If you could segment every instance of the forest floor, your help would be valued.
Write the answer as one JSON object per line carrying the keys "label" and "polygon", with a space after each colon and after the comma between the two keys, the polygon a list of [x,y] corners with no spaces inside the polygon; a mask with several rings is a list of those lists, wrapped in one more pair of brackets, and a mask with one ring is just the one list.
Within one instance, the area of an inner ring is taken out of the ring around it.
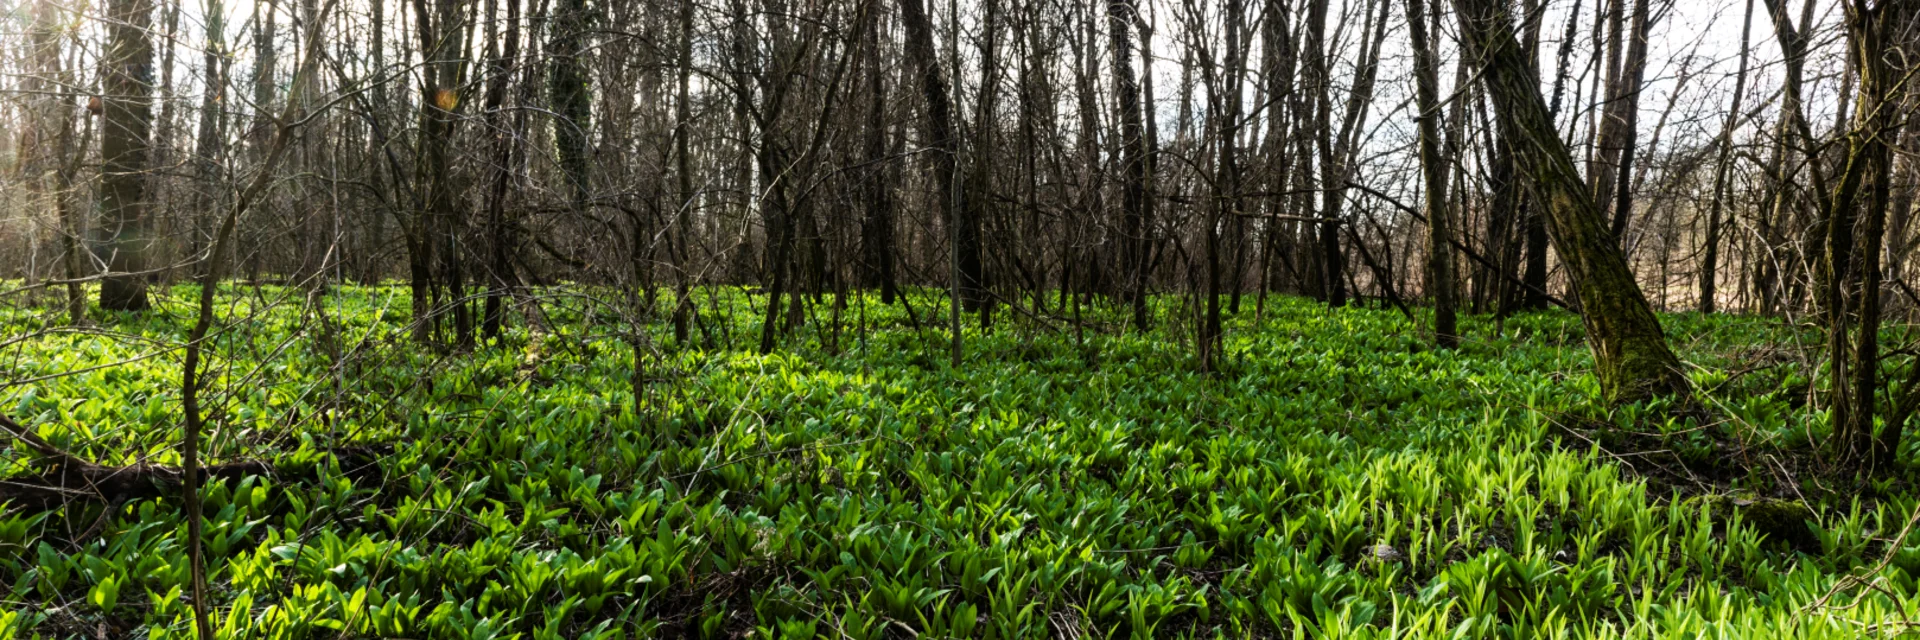
{"label": "forest floor", "polygon": [[[220,302],[204,453],[210,463],[266,462],[274,472],[206,486],[206,544],[214,624],[223,638],[1012,637],[1855,637],[1901,633],[1920,618],[1920,537],[1903,539],[1918,505],[1910,470],[1860,485],[1803,452],[1825,427],[1807,404],[1807,345],[1777,321],[1734,316],[1664,315],[1668,331],[1716,417],[1710,424],[1665,418],[1663,406],[1603,408],[1575,315],[1547,311],[1506,320],[1468,317],[1461,350],[1430,351],[1419,327],[1394,310],[1337,309],[1294,298],[1248,299],[1229,322],[1224,372],[1196,374],[1177,298],[1161,298],[1160,330],[1127,332],[1118,311],[1087,309],[1046,329],[1010,313],[989,333],[970,327],[964,367],[948,367],[944,324],[863,298],[836,314],[829,298],[769,356],[756,355],[760,318],[741,289],[702,292],[702,319],[687,346],[653,324],[639,377],[622,307],[565,288],[544,292],[544,328],[517,321],[502,340],[469,350],[430,350],[408,340],[405,288],[343,287],[313,298],[296,289],[230,287]],[[192,637],[182,503],[176,497],[86,496],[45,504],[17,490],[45,473],[48,458],[10,439],[1,443],[0,586],[0,637]],[[181,341],[193,320],[192,287],[172,287],[148,316],[99,315],[89,329],[63,329],[55,304],[0,308],[0,411],[79,458],[103,465],[179,464]],[[937,315],[945,300],[929,291],[912,308]]]}

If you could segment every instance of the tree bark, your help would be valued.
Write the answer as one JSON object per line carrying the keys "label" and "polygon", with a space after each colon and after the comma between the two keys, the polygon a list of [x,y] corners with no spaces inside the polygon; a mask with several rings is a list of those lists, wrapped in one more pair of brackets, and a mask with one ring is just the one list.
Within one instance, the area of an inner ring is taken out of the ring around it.
{"label": "tree bark", "polygon": [[[1783,56],[1784,79],[1782,85],[1781,119],[1776,130],[1775,144],[1768,162],[1767,173],[1772,180],[1759,215],[1762,259],[1756,278],[1756,288],[1760,289],[1762,313],[1776,313],[1787,301],[1787,279],[1798,270],[1797,254],[1786,246],[1785,229],[1798,206],[1792,186],[1800,171],[1795,162],[1798,149],[1811,149],[1812,137],[1804,113],[1803,82],[1807,48],[1806,36],[1795,25],[1785,6],[1785,0],[1762,0],[1772,22]],[[1825,190],[1824,173],[1816,162],[1808,162],[1805,167],[1815,182],[1814,190]],[[1805,0],[1802,13],[1802,26],[1810,21],[1815,0]],[[1797,140],[1800,144],[1789,144],[1789,140]]]}
{"label": "tree bark", "polygon": [[[1311,109],[1304,121],[1304,136],[1314,142],[1302,141],[1303,147],[1309,149],[1315,144],[1319,151],[1321,178],[1318,187],[1325,203],[1335,202],[1326,192],[1334,186],[1326,181],[1333,173],[1331,145],[1328,140],[1332,135],[1330,66],[1325,35],[1329,0],[1308,0],[1305,32],[1301,48],[1304,58],[1301,62],[1302,88],[1312,102]],[[1347,293],[1343,276],[1344,256],[1339,243],[1338,218],[1327,213],[1323,205],[1308,216],[1324,220],[1314,227],[1316,294],[1331,306],[1345,306]],[[1301,155],[1309,157],[1310,151]]]}
{"label": "tree bark", "polygon": [[554,109],[557,115],[553,122],[553,134],[561,168],[566,175],[571,202],[577,214],[586,207],[590,191],[589,161],[588,153],[591,125],[591,85],[582,57],[587,54],[588,11],[585,0],[559,0],[552,18],[550,41],[547,46],[550,63],[548,82]]}
{"label": "tree bark", "polygon": [[1383,47],[1390,6],[1384,1],[1368,3],[1367,20],[1363,20],[1353,84],[1345,104],[1340,129],[1333,131],[1323,108],[1318,148],[1321,155],[1322,193],[1324,200],[1321,211],[1324,221],[1318,226],[1330,306],[1346,305],[1348,292],[1343,278],[1348,276],[1343,253],[1340,248],[1338,229],[1343,223],[1342,214],[1348,184],[1354,172],[1354,164],[1360,144],[1359,137],[1370,112],[1380,53]]}
{"label": "tree bark", "polygon": [[1426,269],[1428,294],[1434,305],[1435,345],[1443,349],[1456,347],[1458,343],[1455,303],[1454,266],[1448,241],[1451,227],[1447,207],[1445,163],[1440,154],[1437,55],[1429,39],[1424,5],[1429,0],[1405,0],[1406,16],[1413,49],[1420,156],[1426,188],[1427,238],[1428,259]]}
{"label": "tree bark", "polygon": [[[978,246],[969,246],[968,237],[977,237],[977,225],[966,213],[959,172],[960,143],[957,137],[949,87],[939,63],[933,40],[931,23],[921,0],[899,0],[906,35],[908,55],[920,78],[922,96],[927,106],[925,122],[927,146],[933,150],[934,171],[943,204],[943,213],[950,237],[952,268],[956,273],[953,295],[961,305],[975,298],[969,292],[978,280]],[[959,329],[956,319],[953,338],[955,358],[959,352]]]}
{"label": "tree bark", "polygon": [[[1000,155],[996,131],[1000,124],[1000,81],[1002,73],[999,52],[1001,0],[979,0],[982,10],[979,45],[981,71],[972,136],[968,143],[968,154],[972,161],[966,164],[962,199],[967,208],[960,228],[963,301],[969,311],[977,312],[983,329],[991,326],[993,298],[988,295],[985,262],[982,254],[983,228],[997,216],[993,185],[994,170]],[[957,59],[954,65],[955,73],[959,73]]]}
{"label": "tree bark", "polygon": [[149,163],[151,156],[153,73],[153,48],[149,32],[154,8],[152,0],[113,0],[106,5],[108,41],[101,68],[102,133],[100,203],[103,225],[100,252],[110,274],[102,279],[98,303],[103,309],[119,311],[145,311],[150,305],[147,295],[147,260],[151,243],[147,212]]}
{"label": "tree bark", "polygon": [[498,51],[490,51],[489,78],[485,108],[493,133],[492,183],[487,204],[487,224],[489,236],[488,288],[483,317],[482,335],[488,339],[498,339],[503,328],[507,290],[515,278],[510,258],[512,235],[506,215],[506,201],[513,171],[513,161],[520,140],[525,110],[515,110],[510,129],[500,111],[506,100],[509,84],[520,60],[520,0],[506,0],[506,18],[502,48]]}
{"label": "tree bark", "polygon": [[[1651,21],[1649,0],[1634,0],[1629,40],[1626,44],[1625,61],[1610,81],[1597,151],[1600,156],[1592,175],[1594,195],[1604,216],[1610,201],[1617,202],[1627,200],[1617,192],[1625,187],[1630,176],[1637,135],[1638,102],[1643,82],[1647,51],[1647,36]],[[1613,210],[1611,230],[1617,242],[1621,241],[1631,212],[1617,206]],[[1614,24],[1614,48],[1618,48],[1618,19]],[[1610,62],[1618,51],[1609,51]]]}
{"label": "tree bark", "polygon": [[1148,162],[1139,89],[1132,67],[1132,41],[1128,31],[1135,17],[1133,5],[1127,0],[1108,0],[1110,43],[1112,49],[1111,71],[1116,112],[1121,126],[1117,155],[1122,165],[1122,207],[1121,260],[1123,276],[1128,280],[1125,295],[1133,310],[1133,324],[1137,330],[1144,331],[1148,326],[1146,299],[1152,241],[1152,204],[1148,197]]}
{"label": "tree bark", "polygon": [[1603,396],[1620,404],[1658,396],[1687,394],[1691,391],[1676,356],[1669,348],[1659,322],[1636,283],[1594,200],[1593,194],[1581,182],[1565,143],[1558,136],[1503,3],[1499,0],[1453,0],[1470,55],[1484,65],[1483,82],[1496,107],[1501,127],[1507,131],[1536,202],[1543,205],[1550,220],[1554,247],[1563,258],[1581,303],[1581,311]]}
{"label": "tree bark", "polygon": [[[1290,22],[1291,8],[1285,0],[1265,0],[1266,17],[1262,24],[1263,73],[1268,87],[1269,98],[1265,106],[1266,128],[1262,149],[1265,170],[1262,183],[1268,191],[1284,193],[1294,160],[1286,135],[1289,107],[1298,101],[1293,83],[1295,64]],[[1262,198],[1261,207],[1268,219],[1262,223],[1265,231],[1262,245],[1261,294],[1256,313],[1263,312],[1266,292],[1280,289],[1280,273],[1273,268],[1276,262],[1285,267],[1291,267],[1293,248],[1293,222],[1272,218],[1280,213],[1287,200],[1280,198]]]}
{"label": "tree bark", "polygon": [[886,73],[882,63],[880,40],[882,13],[875,7],[868,7],[862,36],[866,52],[866,76],[868,95],[868,118],[864,125],[864,152],[867,164],[862,173],[865,198],[861,235],[863,285],[879,288],[883,304],[894,304],[896,297],[892,188],[887,179],[891,162],[886,159],[888,151],[886,109],[887,101]]}
{"label": "tree bark", "polygon": [[[451,157],[465,77],[462,12],[457,0],[436,0],[430,11],[426,0],[414,0],[423,66],[418,183],[426,192],[420,200],[427,208],[417,215],[424,231],[417,236],[438,258],[439,276],[431,307],[425,310],[429,319],[436,317],[443,306],[453,311],[457,344],[464,347],[473,344],[473,327],[464,293],[458,237],[462,223]],[[439,303],[439,286],[449,287],[445,305]],[[427,260],[415,267],[431,273],[433,261]],[[435,320],[423,323],[430,338]],[[423,336],[417,326],[416,338]],[[416,309],[416,322],[422,310]]]}
{"label": "tree bark", "polygon": [[688,338],[690,317],[697,309],[691,297],[693,221],[698,197],[693,186],[693,165],[690,139],[692,134],[691,79],[693,72],[693,51],[695,37],[694,2],[682,2],[679,18],[680,40],[677,56],[677,93],[675,99],[674,151],[677,194],[672,222],[676,267],[676,303],[671,316],[676,342],[684,344]]}
{"label": "tree bark", "polygon": [[1831,422],[1834,426],[1832,445],[1842,459],[1864,461],[1869,471],[1882,462],[1890,462],[1902,438],[1903,424],[1889,423],[1876,440],[1873,430],[1880,369],[1879,349],[1882,300],[1882,256],[1891,179],[1892,147],[1900,132],[1896,92],[1910,75],[1890,64],[1889,57],[1899,55],[1899,38],[1907,34],[1917,13],[1911,2],[1850,0],[1845,5],[1850,57],[1859,76],[1858,96],[1844,169],[1834,195],[1825,205],[1827,252],[1822,264],[1829,301],[1827,310],[1833,393]]}

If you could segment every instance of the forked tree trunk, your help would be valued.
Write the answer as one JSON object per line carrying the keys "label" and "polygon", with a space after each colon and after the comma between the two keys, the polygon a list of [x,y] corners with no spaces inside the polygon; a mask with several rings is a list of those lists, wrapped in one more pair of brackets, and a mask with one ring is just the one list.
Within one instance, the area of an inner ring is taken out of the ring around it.
{"label": "forked tree trunk", "polygon": [[[1240,66],[1243,54],[1239,43],[1244,21],[1243,0],[1225,0],[1226,27],[1224,72],[1218,80],[1213,79],[1210,64],[1203,69],[1208,77],[1210,98],[1219,106],[1215,114],[1219,122],[1216,128],[1218,159],[1214,178],[1212,206],[1208,207],[1204,232],[1205,305],[1198,332],[1197,351],[1202,372],[1216,372],[1222,345],[1221,292],[1222,286],[1223,226],[1232,233],[1225,241],[1237,247],[1241,234],[1240,183],[1241,177],[1236,147],[1239,143],[1241,110]],[[1238,288],[1236,280],[1233,286],[1237,293]]]}
{"label": "forked tree trunk", "polygon": [[[1649,0],[1635,0],[1625,60],[1609,89],[1598,149],[1601,158],[1593,174],[1594,197],[1603,215],[1609,210],[1609,200],[1624,204],[1625,198],[1620,194],[1629,184],[1636,147],[1638,127],[1637,113],[1647,54],[1647,35],[1651,20]],[[1623,206],[1613,206],[1610,230],[1618,243],[1623,239],[1630,212]]]}
{"label": "forked tree trunk", "polygon": [[[454,0],[436,0],[430,9],[426,0],[414,0],[420,51],[424,62],[420,120],[421,131],[416,180],[425,193],[420,201],[426,209],[416,213],[417,239],[423,250],[412,265],[416,278],[433,283],[434,260],[430,256],[438,256],[442,284],[450,287],[447,303],[455,314],[457,341],[464,346],[472,343],[472,325],[462,293],[463,285],[455,236],[460,225],[460,199],[456,197],[451,155],[464,81],[463,13]],[[415,308],[415,339],[430,339],[440,305],[438,287],[430,287],[434,300],[427,309]],[[422,301],[417,285],[413,296],[417,305]]]}
{"label": "forked tree trunk", "polygon": [[[1301,62],[1302,90],[1307,93],[1311,110],[1303,120],[1302,159],[1310,158],[1316,145],[1319,152],[1321,183],[1309,187],[1304,179],[1295,189],[1315,189],[1322,194],[1324,202],[1333,202],[1332,197],[1324,194],[1334,186],[1326,183],[1325,179],[1333,174],[1331,145],[1327,140],[1332,136],[1330,67],[1324,30],[1327,20],[1328,0],[1309,0],[1301,52],[1304,57]],[[1337,218],[1321,206],[1307,217],[1322,218],[1311,233],[1317,250],[1310,265],[1316,275],[1316,294],[1331,306],[1345,306],[1347,293],[1343,277],[1344,255],[1340,248]],[[1313,206],[1312,194],[1304,197],[1309,205]],[[1307,171],[1303,161],[1302,172]]]}
{"label": "forked tree trunk", "polygon": [[[1266,114],[1266,129],[1261,152],[1265,169],[1261,178],[1261,187],[1275,194],[1285,191],[1293,160],[1285,134],[1289,104],[1298,101],[1293,82],[1295,65],[1289,20],[1292,7],[1282,0],[1264,0],[1266,17],[1261,26],[1264,82],[1268,88],[1269,98],[1262,109]],[[1263,315],[1267,292],[1279,289],[1279,273],[1274,266],[1276,262],[1283,268],[1291,266],[1293,222],[1280,220],[1277,216],[1284,212],[1285,199],[1271,196],[1260,199],[1264,230],[1261,252],[1261,294],[1256,306],[1256,315]]]}
{"label": "forked tree trunk", "polygon": [[[927,109],[925,122],[928,146],[933,150],[934,168],[950,240],[953,297],[957,305],[973,299],[969,293],[978,279],[978,245],[969,246],[969,227],[973,228],[972,237],[977,237],[977,227],[966,211],[958,173],[960,144],[954,129],[955,122],[949,89],[934,47],[931,24],[921,0],[899,0],[907,40],[906,45],[911,64],[917,68]],[[952,322],[953,360],[958,364],[961,339],[958,317],[959,311],[955,308]],[[967,274],[970,266],[973,270],[972,278]],[[971,248],[972,259],[967,258]]]}
{"label": "forked tree trunk", "polygon": [[[1760,291],[1762,313],[1774,313],[1790,302],[1786,291],[1788,282],[1799,269],[1798,254],[1789,248],[1786,238],[1789,219],[1797,208],[1795,183],[1800,172],[1799,149],[1812,149],[1813,143],[1803,109],[1804,68],[1807,55],[1807,38],[1803,30],[1813,14],[1814,0],[1806,0],[1803,5],[1800,28],[1796,28],[1783,0],[1762,0],[1771,20],[1782,52],[1784,76],[1782,86],[1781,120],[1775,133],[1775,141],[1765,173],[1772,180],[1758,216],[1761,247],[1760,268],[1755,272],[1756,286]],[[1804,168],[1814,180],[1817,192],[1825,189],[1823,173],[1817,163],[1808,162]]]}
{"label": "forked tree trunk", "polygon": [[1321,191],[1323,199],[1319,229],[1328,300],[1330,306],[1344,306],[1348,298],[1347,278],[1351,278],[1339,240],[1338,230],[1341,225],[1348,183],[1353,176],[1360,143],[1359,139],[1372,105],[1373,92],[1391,2],[1368,2],[1366,17],[1360,24],[1362,28],[1353,81],[1343,111],[1340,126],[1336,131],[1326,117],[1330,112],[1323,111],[1318,146],[1321,157]]}

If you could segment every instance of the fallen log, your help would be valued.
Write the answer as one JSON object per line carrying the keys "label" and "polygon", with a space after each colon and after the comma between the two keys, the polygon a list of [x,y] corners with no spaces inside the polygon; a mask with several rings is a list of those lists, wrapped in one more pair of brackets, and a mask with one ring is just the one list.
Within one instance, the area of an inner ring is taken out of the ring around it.
{"label": "fallen log", "polygon": [[[74,500],[113,502],[177,495],[184,480],[183,472],[178,467],[145,464],[116,467],[88,463],[83,465],[58,464],[41,473],[0,481],[0,502],[17,506],[46,509]],[[203,481],[237,480],[250,475],[270,475],[273,471],[273,466],[263,462],[236,462],[202,467]]]}
{"label": "fallen log", "polygon": [[[34,434],[32,430],[0,413],[0,431],[41,456],[42,468],[35,473],[0,480],[0,504],[45,510],[72,501],[116,502],[177,495],[184,481],[183,470],[174,466],[147,464],[120,466],[101,465],[82,459]],[[250,475],[277,476],[279,470],[276,464],[264,461],[244,461],[201,466],[202,481],[237,481]],[[373,464],[378,452],[364,449],[337,449],[345,467],[364,467]]]}

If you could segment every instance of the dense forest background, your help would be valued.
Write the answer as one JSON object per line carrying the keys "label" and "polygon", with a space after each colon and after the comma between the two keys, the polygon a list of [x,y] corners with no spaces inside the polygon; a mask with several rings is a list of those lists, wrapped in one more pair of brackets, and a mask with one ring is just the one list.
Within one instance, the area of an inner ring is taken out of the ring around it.
{"label": "dense forest background", "polygon": [[1853,637],[1911,632],[1920,616],[1920,509],[1911,422],[1920,409],[1920,297],[1910,280],[1920,224],[1920,3],[1909,0],[946,0],[0,0],[0,640],[41,633],[77,637],[863,637],[1298,636]]}
{"label": "dense forest background", "polygon": [[[799,319],[823,291],[946,283],[956,270],[967,310],[1061,314],[1069,292],[1134,302],[1152,291],[1219,292],[1236,313],[1247,295],[1274,291],[1406,305],[1432,298],[1417,116],[1430,110],[1437,128],[1448,281],[1467,310],[1508,312],[1562,303],[1569,285],[1512,148],[1458,43],[1452,8],[1441,2],[1423,12],[1438,102],[1424,109],[1414,97],[1415,51],[1403,2],[1310,0],[1071,3],[1001,0],[921,6],[891,2],[274,1],[234,5],[172,1],[16,2],[7,7],[0,154],[6,161],[0,264],[30,287],[123,272],[158,283],[179,282],[204,260],[223,213],[256,173],[273,173],[234,231],[233,266],[241,278],[302,283],[403,280],[423,302],[424,333],[463,343],[497,326],[504,295],[527,284],[572,280],[647,288],[746,283],[806,295],[776,313]],[[1521,2],[1507,8],[1548,108],[1642,287],[1658,308],[1790,313],[1811,308],[1825,188],[1842,171],[1858,84],[1840,3]],[[1904,305],[1916,176],[1911,129],[1895,138],[1883,240],[1890,304]],[[279,126],[289,128],[283,167],[265,167]],[[645,304],[682,315],[691,303],[647,293]],[[1910,112],[1911,84],[1895,80],[1891,104]],[[1888,47],[1911,47],[1911,28],[1888,31]]]}

